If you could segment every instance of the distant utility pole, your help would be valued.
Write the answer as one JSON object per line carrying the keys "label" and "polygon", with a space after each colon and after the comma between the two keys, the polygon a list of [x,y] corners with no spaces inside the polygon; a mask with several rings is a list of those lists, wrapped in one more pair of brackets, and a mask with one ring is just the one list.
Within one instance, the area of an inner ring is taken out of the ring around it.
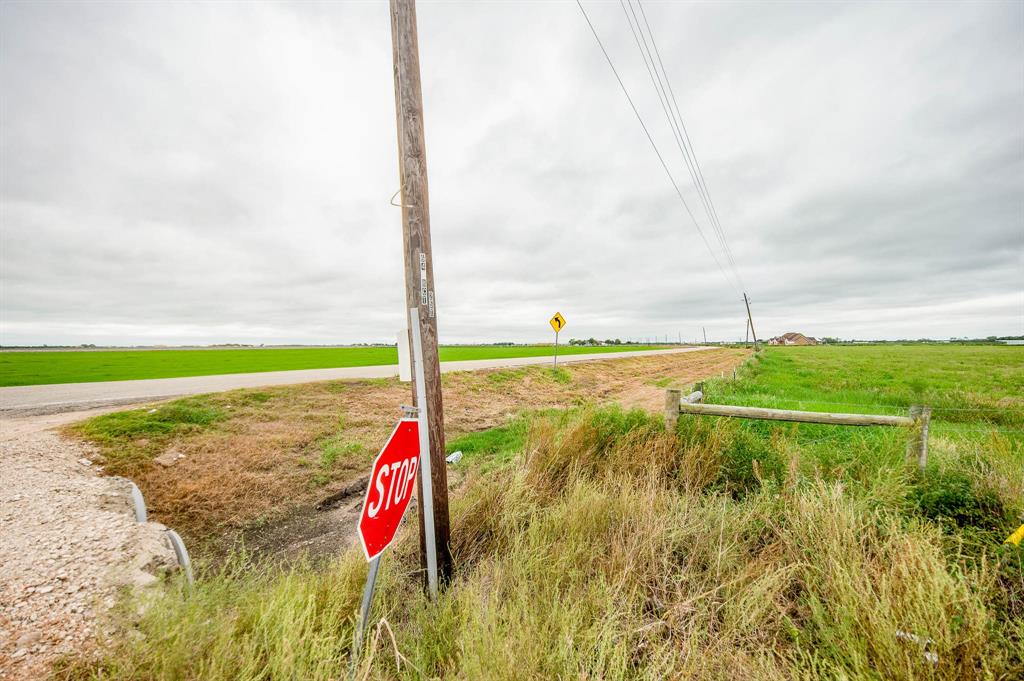
{"label": "distant utility pole", "polygon": [[744,299],[748,317],[749,328],[751,333],[753,337],[755,351],[758,346],[758,342],[755,329],[753,325],[752,318],[749,305],[749,300],[747,295],[744,291],[743,295]]}
{"label": "distant utility pole", "polygon": [[[449,581],[452,574],[447,476],[446,471],[443,410],[431,246],[427,174],[415,0],[390,0],[395,93],[405,261],[406,309],[418,311],[423,360],[425,397],[428,419],[430,474],[432,492],[437,573],[442,583]],[[418,495],[422,566],[427,580],[427,542],[424,524],[424,498],[421,482]],[[417,389],[414,380],[413,397],[416,401]]]}
{"label": "distant utility pole", "polygon": [[704,341],[705,346],[707,343],[706,328],[702,326],[702,330]]}

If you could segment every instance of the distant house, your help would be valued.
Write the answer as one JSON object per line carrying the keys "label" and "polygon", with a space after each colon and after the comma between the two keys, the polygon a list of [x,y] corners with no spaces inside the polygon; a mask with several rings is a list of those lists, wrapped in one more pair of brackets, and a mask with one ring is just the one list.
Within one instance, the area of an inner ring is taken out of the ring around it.
{"label": "distant house", "polygon": [[815,345],[820,344],[818,340],[812,337],[808,337],[800,333],[794,332],[790,332],[767,340],[769,345]]}

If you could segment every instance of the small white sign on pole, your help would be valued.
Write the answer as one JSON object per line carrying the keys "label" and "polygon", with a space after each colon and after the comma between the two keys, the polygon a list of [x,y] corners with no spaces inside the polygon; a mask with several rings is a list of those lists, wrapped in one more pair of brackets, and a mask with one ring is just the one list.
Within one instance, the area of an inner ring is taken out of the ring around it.
{"label": "small white sign on pole", "polygon": [[397,332],[397,348],[398,356],[399,376],[400,382],[411,382],[412,378],[412,373],[408,332],[405,328]]}

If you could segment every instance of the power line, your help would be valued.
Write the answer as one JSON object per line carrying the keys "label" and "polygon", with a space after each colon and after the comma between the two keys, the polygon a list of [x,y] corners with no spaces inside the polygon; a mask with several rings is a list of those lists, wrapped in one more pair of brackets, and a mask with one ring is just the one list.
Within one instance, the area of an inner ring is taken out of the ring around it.
{"label": "power line", "polygon": [[[631,3],[628,10],[625,2],[618,0],[630,29],[662,108],[668,122],[676,144],[682,155],[691,179],[698,191],[699,196],[710,223],[714,230],[714,224],[706,198],[699,185],[687,150],[683,146],[682,137],[674,117],[670,112],[670,107],[667,93],[661,79],[661,75],[654,66],[654,58],[647,44],[647,39],[640,28],[638,19]],[[637,22],[634,28],[633,19]],[[630,20],[630,13],[634,15]]]}
{"label": "power line", "polygon": [[[678,197],[685,209],[705,246],[723,275],[735,290],[735,284],[730,280],[728,275],[711,246],[684,197],[676,181],[641,116],[596,30],[581,2],[577,0],[577,4],[625,96],[669,179]],[[738,294],[740,289],[736,289]]]}
{"label": "power line", "polygon": [[[709,222],[714,230],[735,277],[741,288],[745,288],[709,190],[690,138],[655,38],[644,9],[641,0],[636,1],[648,33],[645,34],[631,0],[619,0],[656,91],[694,185],[703,203]],[[629,7],[629,13],[625,13],[627,3]],[[636,28],[632,27],[635,20]],[[650,45],[647,40],[649,35]]]}
{"label": "power line", "polygon": [[696,152],[685,125],[670,81],[645,12],[641,0],[636,1],[640,9],[657,58],[674,107],[675,114],[682,131],[686,146],[688,146],[699,181],[699,185],[711,209],[711,217],[716,227],[727,256],[741,285],[741,288],[745,288],[726,238],[717,210],[712,199],[697,158]]}

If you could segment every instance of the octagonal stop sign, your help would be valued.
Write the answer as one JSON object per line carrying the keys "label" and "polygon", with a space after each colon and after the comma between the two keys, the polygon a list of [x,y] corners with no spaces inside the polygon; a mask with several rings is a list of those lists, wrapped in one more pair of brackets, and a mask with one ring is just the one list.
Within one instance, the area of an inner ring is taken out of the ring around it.
{"label": "octagonal stop sign", "polygon": [[419,461],[419,425],[417,419],[401,419],[374,462],[358,526],[358,532],[363,549],[368,561],[377,557],[393,541],[413,493]]}

